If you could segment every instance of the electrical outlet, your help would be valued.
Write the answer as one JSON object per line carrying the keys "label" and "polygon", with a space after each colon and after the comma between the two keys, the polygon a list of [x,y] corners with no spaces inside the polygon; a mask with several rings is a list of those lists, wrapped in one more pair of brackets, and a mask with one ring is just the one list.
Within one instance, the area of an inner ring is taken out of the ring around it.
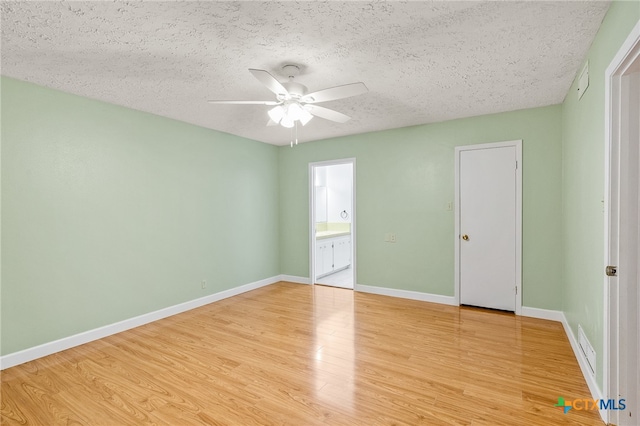
{"label": "electrical outlet", "polygon": [[389,238],[389,242],[394,243],[396,243],[396,235],[395,233],[391,233]]}
{"label": "electrical outlet", "polygon": [[453,209],[453,204],[452,202],[449,202],[448,201],[447,206],[446,210],[448,211],[452,211]]}
{"label": "electrical outlet", "polygon": [[204,289],[205,289],[207,284],[206,281],[207,280],[202,280],[201,283],[201,288]]}

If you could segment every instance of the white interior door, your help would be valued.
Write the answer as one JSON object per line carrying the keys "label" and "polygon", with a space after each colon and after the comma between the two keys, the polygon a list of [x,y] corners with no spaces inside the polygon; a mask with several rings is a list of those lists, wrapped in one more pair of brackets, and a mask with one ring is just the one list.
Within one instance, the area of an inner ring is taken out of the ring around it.
{"label": "white interior door", "polygon": [[638,415],[640,408],[640,369],[638,363],[640,347],[640,220],[640,21],[634,30],[606,72],[606,84],[608,117],[607,126],[607,196],[606,233],[607,247],[606,260],[608,265],[617,266],[617,275],[607,277],[605,296],[608,301],[605,327],[608,351],[605,355],[605,364],[608,368],[605,377],[605,385],[610,399],[625,400],[626,410],[608,412],[608,422],[622,426],[639,424]]}
{"label": "white interior door", "polygon": [[621,137],[625,140],[620,149],[621,158],[620,167],[625,176],[620,181],[620,200],[619,223],[620,227],[619,242],[619,298],[620,373],[619,377],[620,383],[619,398],[625,398],[627,402],[627,412],[622,415],[618,424],[623,425],[637,425],[639,380],[638,359],[640,352],[639,340],[638,279],[640,255],[639,198],[640,176],[638,171],[640,166],[639,132],[640,100],[640,71],[623,76],[621,80]]}
{"label": "white interior door", "polygon": [[519,282],[519,216],[520,208],[518,161],[520,153],[520,140],[512,143],[490,144],[457,148],[458,203],[457,208],[459,223],[458,258],[459,300],[462,304],[511,311],[516,311]]}

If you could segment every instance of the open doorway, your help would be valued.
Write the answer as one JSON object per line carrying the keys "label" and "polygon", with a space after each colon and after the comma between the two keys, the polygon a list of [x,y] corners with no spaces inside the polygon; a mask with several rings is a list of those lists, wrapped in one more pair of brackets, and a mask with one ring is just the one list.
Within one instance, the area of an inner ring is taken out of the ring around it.
{"label": "open doorway", "polygon": [[355,159],[346,159],[324,162],[310,163],[310,247],[311,283],[353,289],[355,281]]}

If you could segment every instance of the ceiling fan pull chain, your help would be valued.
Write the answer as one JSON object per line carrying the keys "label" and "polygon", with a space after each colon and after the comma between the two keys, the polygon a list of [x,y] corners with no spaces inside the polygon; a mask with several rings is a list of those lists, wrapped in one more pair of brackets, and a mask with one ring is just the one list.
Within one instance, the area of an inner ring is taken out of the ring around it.
{"label": "ceiling fan pull chain", "polygon": [[297,146],[298,142],[298,121],[296,121],[295,124],[295,143]]}
{"label": "ceiling fan pull chain", "polygon": [[291,128],[290,131],[291,136],[290,137],[290,145],[292,149],[293,146],[293,128]]}

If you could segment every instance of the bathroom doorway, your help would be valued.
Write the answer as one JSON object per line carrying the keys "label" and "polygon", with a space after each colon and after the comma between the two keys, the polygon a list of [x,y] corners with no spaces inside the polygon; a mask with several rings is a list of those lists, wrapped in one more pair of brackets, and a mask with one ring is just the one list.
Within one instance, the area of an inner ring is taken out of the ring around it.
{"label": "bathroom doorway", "polygon": [[310,270],[312,284],[319,284],[337,287],[353,289],[356,281],[355,268],[355,159],[345,159],[339,160],[310,163]]}

